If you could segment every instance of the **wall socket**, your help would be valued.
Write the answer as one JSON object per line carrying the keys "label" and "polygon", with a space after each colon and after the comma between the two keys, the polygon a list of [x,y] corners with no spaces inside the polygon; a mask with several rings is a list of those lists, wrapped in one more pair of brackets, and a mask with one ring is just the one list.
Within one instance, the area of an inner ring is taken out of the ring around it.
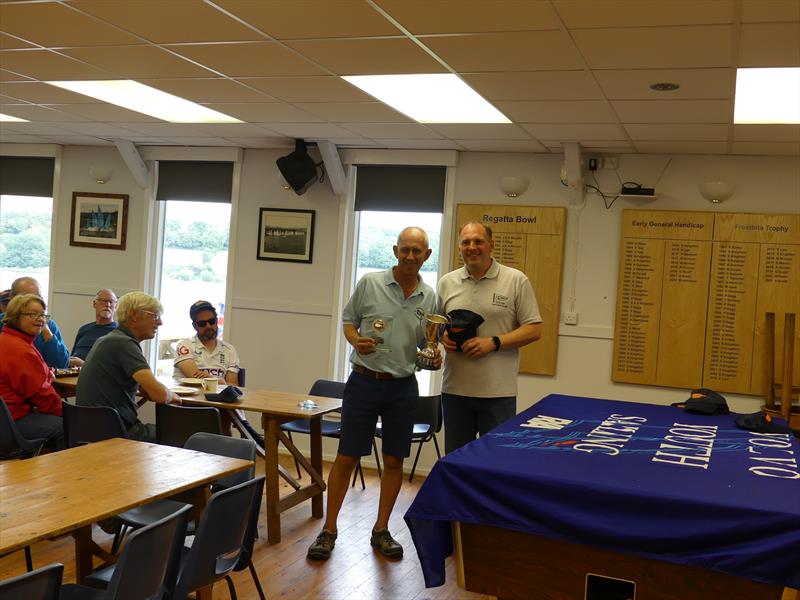
{"label": "wall socket", "polygon": [[564,312],[564,324],[569,325],[578,325],[578,312]]}

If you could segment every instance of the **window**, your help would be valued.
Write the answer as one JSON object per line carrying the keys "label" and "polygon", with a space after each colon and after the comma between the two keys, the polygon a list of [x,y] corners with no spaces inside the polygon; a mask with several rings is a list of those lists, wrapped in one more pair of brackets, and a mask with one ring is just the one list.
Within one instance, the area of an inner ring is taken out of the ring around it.
{"label": "window", "polygon": [[[407,226],[419,226],[427,232],[432,253],[419,273],[423,281],[435,290],[437,285],[440,250],[440,237],[442,214],[429,212],[407,212],[361,211],[358,215],[358,232],[355,244],[356,252],[356,267],[355,276],[350,289],[353,291],[358,280],[367,273],[384,270],[398,264],[391,248],[396,244],[398,233]],[[431,371],[422,370],[417,372],[417,377],[420,393],[424,395],[430,393],[431,385]],[[349,360],[349,352],[345,358]]]}
{"label": "window", "polygon": [[207,300],[216,307],[219,320],[219,330],[221,335],[224,324],[231,204],[220,202],[197,202],[177,200],[170,200],[159,203],[164,213],[163,222],[163,243],[159,273],[159,297],[164,307],[162,318],[163,324],[159,329],[157,341],[157,375],[171,375],[173,371],[174,348],[178,340],[194,335],[189,314],[189,306],[199,300]]}
{"label": "window", "polygon": [[17,277],[30,276],[35,277],[40,284],[43,297],[47,299],[48,293],[51,247],[51,231],[53,207],[52,197],[40,197],[9,195],[0,195],[0,290],[8,289]]}

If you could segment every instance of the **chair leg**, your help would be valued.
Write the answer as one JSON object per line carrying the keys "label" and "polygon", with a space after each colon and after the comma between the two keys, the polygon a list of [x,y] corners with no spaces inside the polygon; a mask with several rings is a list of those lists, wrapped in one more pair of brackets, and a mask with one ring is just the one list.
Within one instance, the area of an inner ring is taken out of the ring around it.
{"label": "chair leg", "polygon": [[232,578],[228,575],[224,577],[226,582],[227,582],[229,590],[231,600],[237,600],[237,597],[235,587]]}
{"label": "chair leg", "polygon": [[435,432],[432,436],[434,442],[435,448],[437,454],[437,458],[441,459],[441,454],[437,439]]}
{"label": "chair leg", "polygon": [[363,470],[359,459],[359,461],[353,474],[353,478],[352,480],[351,487],[354,487],[359,476],[360,476],[363,491],[365,488],[365,482],[363,474]]}
{"label": "chair leg", "polygon": [[116,532],[112,543],[111,554],[116,555],[120,547],[124,537],[127,531],[127,526],[121,523],[120,524]]}
{"label": "chair leg", "polygon": [[[300,469],[298,459],[294,458],[295,465],[297,473],[298,478],[299,480],[302,476]],[[293,443],[292,434],[290,431],[287,431],[288,436],[289,440]]]}
{"label": "chair leg", "polygon": [[373,437],[373,449],[377,467],[379,475],[379,478],[382,478],[382,468],[378,452],[377,445]]}
{"label": "chair leg", "polygon": [[410,483],[413,479],[414,473],[416,468],[421,451],[424,439],[418,442],[418,448],[412,468],[410,474],[409,479]]}
{"label": "chair leg", "polygon": [[25,546],[24,551],[25,558],[27,571],[29,572],[33,571],[33,567],[31,550],[30,546]]}
{"label": "chair leg", "polygon": [[256,587],[259,595],[260,600],[266,600],[266,598],[261,585],[256,570],[251,560],[248,566],[253,578]]}

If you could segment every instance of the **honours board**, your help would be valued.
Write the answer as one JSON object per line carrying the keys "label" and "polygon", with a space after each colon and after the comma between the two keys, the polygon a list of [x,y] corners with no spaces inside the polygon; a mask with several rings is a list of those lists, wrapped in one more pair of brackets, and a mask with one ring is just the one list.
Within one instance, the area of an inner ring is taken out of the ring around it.
{"label": "honours board", "polygon": [[[776,313],[776,356],[782,356],[783,315],[788,312],[800,313],[800,215],[631,210],[623,212],[617,295],[612,376],[613,381],[686,388],[706,387],[725,392],[760,395],[764,393],[764,332],[766,311]],[[794,384],[800,380],[800,332],[795,340]]]}
{"label": "honours board", "polygon": [[456,209],[456,228],[454,240],[453,269],[463,266],[458,249],[458,230],[464,223],[472,221],[491,226],[495,243],[494,257],[500,263],[524,272],[531,282],[536,295],[542,319],[542,335],[539,340],[521,349],[520,354],[520,373],[551,375],[556,373],[557,352],[566,215],[566,208],[508,205],[485,205],[459,204]]}

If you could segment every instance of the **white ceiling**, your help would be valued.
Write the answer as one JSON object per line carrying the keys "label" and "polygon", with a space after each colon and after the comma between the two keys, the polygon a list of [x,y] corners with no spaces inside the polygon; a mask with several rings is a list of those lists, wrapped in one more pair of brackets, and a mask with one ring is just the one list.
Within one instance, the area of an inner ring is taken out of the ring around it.
{"label": "white ceiling", "polygon": [[[144,145],[291,147],[293,138],[329,139],[341,147],[413,148],[558,153],[562,142],[575,141],[597,153],[670,153],[800,155],[800,125],[732,125],[736,67],[800,67],[800,0],[64,0],[0,0],[0,111],[31,122],[0,124],[0,142],[108,145],[116,138]],[[514,122],[506,125],[421,125],[340,80],[340,75],[455,72]],[[131,78],[246,121],[241,124],[172,124],[41,83],[46,80]],[[664,81],[681,84],[676,92],[653,92],[648,85]]]}

